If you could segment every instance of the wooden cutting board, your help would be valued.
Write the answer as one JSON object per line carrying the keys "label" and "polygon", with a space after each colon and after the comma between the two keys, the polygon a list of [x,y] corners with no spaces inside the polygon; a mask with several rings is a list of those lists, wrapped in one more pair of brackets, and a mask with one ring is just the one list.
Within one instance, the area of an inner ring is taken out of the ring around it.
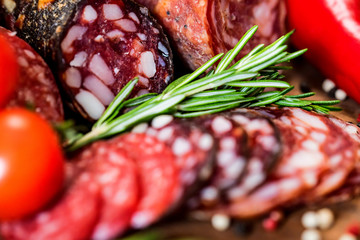
{"label": "wooden cutting board", "polygon": [[[311,210],[316,210],[325,207],[332,209],[336,218],[334,225],[329,230],[321,231],[322,240],[338,240],[340,236],[344,233],[350,224],[356,224],[360,226],[360,197],[351,201],[325,206],[302,207],[290,211],[281,222],[280,226],[276,230],[271,232],[265,231],[262,225],[262,218],[254,220],[250,223],[238,222],[233,222],[232,227],[226,231],[220,232],[214,229],[208,221],[196,221],[192,219],[183,218],[161,223],[158,225],[149,229],[149,231],[155,231],[170,237],[165,239],[185,239],[234,240],[278,240],[299,239],[303,230],[300,219],[304,212]],[[305,89],[316,92],[316,96],[312,99],[323,100],[328,100],[332,99],[329,94],[325,93],[321,87],[325,77],[304,60],[300,59],[294,64],[295,70],[288,73],[288,81],[295,86],[295,90],[290,94],[299,94]],[[356,103],[351,99],[347,99],[339,105],[343,108],[343,112],[334,112],[332,114],[342,119],[355,123],[357,118],[360,113],[360,105]]]}

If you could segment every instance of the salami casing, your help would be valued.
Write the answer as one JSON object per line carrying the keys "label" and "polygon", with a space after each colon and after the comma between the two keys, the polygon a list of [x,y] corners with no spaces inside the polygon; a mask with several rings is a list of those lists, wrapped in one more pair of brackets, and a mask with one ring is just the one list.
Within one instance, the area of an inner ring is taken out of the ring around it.
{"label": "salami casing", "polygon": [[3,2],[2,7],[6,12],[7,26],[18,32],[19,36],[29,42],[50,64],[67,95],[72,106],[80,112],[84,117],[94,120],[98,119],[114,97],[126,83],[135,77],[140,78],[131,96],[141,95],[150,92],[161,92],[172,79],[173,72],[172,55],[167,39],[161,28],[151,16],[146,8],[138,5],[130,0],[103,0],[99,1],[91,0],[27,1],[15,0],[11,8]]}
{"label": "salami casing", "polygon": [[51,71],[40,55],[35,52],[28,44],[13,33],[5,29],[0,27],[0,36],[5,38],[9,42],[15,51],[17,59],[19,73],[15,91],[10,98],[7,107],[25,107],[33,110],[38,113],[46,119],[53,122],[61,122],[64,118],[63,107],[61,97],[54,78]]}

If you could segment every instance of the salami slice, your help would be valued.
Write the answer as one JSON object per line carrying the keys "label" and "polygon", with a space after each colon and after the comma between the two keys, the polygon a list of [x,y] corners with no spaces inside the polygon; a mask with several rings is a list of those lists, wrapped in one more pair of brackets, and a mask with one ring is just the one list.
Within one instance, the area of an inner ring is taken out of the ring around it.
{"label": "salami slice", "polygon": [[124,151],[117,146],[118,142],[122,140],[118,137],[108,141],[101,141],[94,144],[87,148],[78,156],[73,161],[77,169],[86,172],[89,176],[89,180],[98,186],[99,190],[98,198],[101,204],[98,208],[100,213],[96,224],[92,229],[92,239],[111,239],[125,232],[130,227],[131,215],[135,212],[139,199],[139,187],[137,167],[133,160],[126,155]]}
{"label": "salami slice", "polygon": [[[271,118],[279,129],[280,131],[283,143],[283,153],[276,167],[272,172],[266,182],[251,194],[242,198],[236,198],[230,199],[231,203],[227,210],[230,215],[240,218],[244,218],[256,216],[264,213],[282,204],[296,200],[304,193],[310,190],[315,198],[323,195],[336,188],[342,184],[354,165],[358,149],[343,131],[337,127],[326,117],[295,108],[263,108],[256,110],[260,113]],[[342,176],[333,181],[329,181],[326,177],[335,170],[341,172]]]}
{"label": "salami slice", "polygon": [[157,16],[160,22],[168,33],[178,52],[188,66],[193,70],[199,67],[213,56],[219,53],[225,52],[233,48],[247,30],[254,25],[259,25],[259,31],[239,55],[243,56],[260,43],[269,44],[277,38],[281,36],[285,28],[285,9],[284,2],[280,0],[257,0],[249,1],[227,0],[204,0],[200,1],[186,0],[136,0],[146,6]]}
{"label": "salami slice", "polygon": [[19,36],[25,39],[49,61],[68,96],[71,105],[85,117],[94,120],[98,119],[117,93],[133,78],[138,77],[139,81],[132,92],[132,96],[140,95],[151,92],[161,92],[172,79],[173,72],[172,55],[167,39],[160,26],[149,14],[147,9],[138,5],[131,0],[123,0],[119,1],[111,0],[41,1],[42,0],[30,1],[15,0],[13,8],[9,9],[3,2],[2,6],[7,12],[8,25],[18,32]]}
{"label": "salami slice", "polygon": [[322,198],[321,201],[323,203],[334,203],[349,200],[360,194],[360,153],[359,155],[360,147],[360,129],[353,124],[349,123],[337,118],[331,116],[329,119],[336,125],[345,131],[358,145],[358,156],[354,168],[349,175],[346,180],[343,186],[327,195]]}
{"label": "salami slice", "polygon": [[26,219],[9,222],[4,222],[0,224],[0,234],[4,239],[21,240],[34,240],[45,239],[64,240],[62,239],[75,240],[88,239],[90,236],[99,216],[98,208],[100,204],[98,196],[99,192],[98,186],[89,179],[89,174],[85,172],[78,172],[72,164],[68,164],[66,171],[67,176],[68,186],[63,195],[47,209],[33,216]]}
{"label": "salami slice", "polygon": [[242,127],[231,119],[221,115],[211,115],[196,119],[195,123],[204,126],[213,134],[218,146],[215,155],[215,167],[214,172],[207,184],[204,186],[196,197],[191,199],[188,203],[189,207],[193,209],[196,208],[210,208],[217,205],[221,201],[221,197],[225,190],[237,184],[243,176],[245,168],[247,164],[247,146],[247,136]]}
{"label": "salami slice", "polygon": [[125,151],[127,156],[135,161],[139,173],[140,201],[134,213],[131,218],[131,226],[136,229],[146,227],[163,217],[171,208],[178,198],[181,189],[181,185],[176,165],[175,164],[175,157],[171,149],[162,142],[153,137],[148,136],[144,134],[139,134],[131,133],[123,135],[116,140],[117,146]]}
{"label": "salami slice", "polygon": [[246,132],[248,137],[248,144],[249,158],[246,170],[245,175],[239,183],[230,190],[227,191],[227,194],[232,197],[241,197],[246,195],[264,182],[277,161],[281,153],[281,147],[282,145],[279,132],[275,125],[267,118],[259,115],[248,109],[238,109],[237,111],[229,113],[229,117],[242,126]]}
{"label": "salami slice", "polygon": [[15,88],[15,91],[7,104],[7,107],[12,107],[17,106],[30,108],[41,115],[49,121],[58,122],[62,121],[64,117],[62,102],[57,86],[51,71],[42,58],[25,42],[19,38],[13,33],[5,29],[0,27],[0,36],[5,38],[11,45],[15,51],[17,59],[19,72],[17,84]]}
{"label": "salami slice", "polygon": [[175,156],[175,163],[178,169],[180,180],[182,187],[177,204],[175,204],[174,208],[178,207],[187,199],[199,190],[210,177],[214,166],[214,153],[216,148],[214,139],[206,129],[196,124],[189,119],[187,120],[176,119],[169,115],[162,115],[153,119],[150,125],[142,124],[134,128],[133,132],[144,133],[149,136],[153,136],[170,147]]}

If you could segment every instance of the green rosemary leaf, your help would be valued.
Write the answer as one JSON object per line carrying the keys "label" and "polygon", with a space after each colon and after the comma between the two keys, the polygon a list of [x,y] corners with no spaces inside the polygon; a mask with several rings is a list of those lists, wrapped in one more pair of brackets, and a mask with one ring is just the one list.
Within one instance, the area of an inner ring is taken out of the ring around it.
{"label": "green rosemary leaf", "polygon": [[264,92],[256,96],[257,101],[258,100],[270,97],[282,95],[280,93],[280,91],[267,91],[269,92]]}
{"label": "green rosemary leaf", "polygon": [[159,95],[156,93],[148,93],[135,98],[130,99],[124,102],[124,107],[134,107],[139,105]]}
{"label": "green rosemary leaf", "polygon": [[237,103],[235,104],[229,105],[225,107],[215,109],[207,110],[203,111],[205,110],[195,112],[183,113],[177,112],[173,114],[175,117],[184,118],[189,118],[201,116],[209,114],[212,114],[225,111],[229,109],[232,109],[237,107],[240,105]]}
{"label": "green rosemary leaf", "polygon": [[315,93],[313,92],[307,92],[309,93],[305,93],[297,95],[289,95],[286,97],[291,98],[305,98],[310,97],[315,95]]}
{"label": "green rosemary leaf", "polygon": [[246,87],[257,88],[261,87],[262,88],[267,87],[284,88],[288,88],[290,87],[289,83],[285,82],[286,81],[268,80],[256,80],[254,81],[244,81],[227,83],[228,86],[237,87]]}
{"label": "green rosemary leaf", "polygon": [[274,96],[263,99],[260,101],[254,103],[250,105],[250,107],[254,107],[261,106],[269,105],[281,99],[282,97],[282,95],[276,95],[278,96]]}
{"label": "green rosemary leaf", "polygon": [[246,99],[232,100],[234,101],[221,102],[206,104],[200,105],[202,104],[192,106],[180,105],[179,104],[177,108],[182,111],[187,111],[192,112],[197,111],[208,110],[225,107],[230,105],[243,103],[245,102],[249,102],[255,99],[256,98],[244,98]]}
{"label": "green rosemary leaf", "polygon": [[297,51],[293,53],[288,54],[285,58],[281,59],[282,60],[278,63],[286,62],[290,62],[289,61],[300,56],[306,52],[307,50],[308,49],[303,49],[298,51]]}
{"label": "green rosemary leaf", "polygon": [[329,113],[329,109],[327,109],[327,108],[316,105],[311,105],[311,107],[315,112],[323,114],[327,114]]}
{"label": "green rosemary leaf", "polygon": [[212,58],[199,68],[196,70],[191,74],[190,74],[185,77],[181,77],[179,81],[176,81],[171,84],[165,89],[163,93],[165,96],[169,95],[178,89],[195,79],[202,74],[208,69],[216,63],[223,55],[224,54],[219,54]]}
{"label": "green rosemary leaf", "polygon": [[243,48],[247,42],[251,39],[257,30],[259,26],[255,26],[250,29],[249,29],[235,46],[233,49],[228,52],[224,58],[220,61],[215,73],[218,73],[226,69],[231,63]]}
{"label": "green rosemary leaf", "polygon": [[177,106],[177,109],[184,111],[195,111],[192,109],[196,108],[197,109],[202,107],[203,106],[207,106],[211,104],[215,106],[221,106],[221,104],[231,102],[231,103],[240,102],[246,102],[251,101],[254,99],[248,97],[246,98],[240,95],[232,94],[234,95],[223,96],[217,97],[197,98],[189,98],[191,99],[185,101]]}
{"label": "green rosemary leaf", "polygon": [[342,101],[338,100],[331,100],[327,101],[311,101],[312,104],[317,105],[335,105],[340,103]]}
{"label": "green rosemary leaf", "polygon": [[305,101],[294,98],[283,98],[285,99],[281,99],[273,103],[280,106],[293,107],[302,107],[306,106],[311,105],[311,102],[309,101]]}
{"label": "green rosemary leaf", "polygon": [[[220,89],[218,90],[213,90],[203,91],[203,92],[192,95],[193,98],[198,97],[207,97],[216,96],[225,95],[227,94],[236,92],[236,89]],[[236,93],[239,94],[241,93]],[[244,95],[246,94],[241,94]]]}
{"label": "green rosemary leaf", "polygon": [[130,81],[129,81],[117,95],[107,108],[102,115],[93,126],[93,128],[95,128],[112,119],[116,116],[121,109],[118,108],[122,105],[121,104],[130,94],[138,81],[137,77]]}

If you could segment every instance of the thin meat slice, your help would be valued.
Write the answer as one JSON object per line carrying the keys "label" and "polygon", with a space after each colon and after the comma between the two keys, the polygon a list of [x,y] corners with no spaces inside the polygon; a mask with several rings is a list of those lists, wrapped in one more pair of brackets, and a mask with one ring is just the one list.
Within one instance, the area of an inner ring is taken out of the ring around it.
{"label": "thin meat slice", "polygon": [[345,132],[357,143],[358,147],[358,156],[355,165],[353,169],[345,181],[345,183],[339,188],[323,197],[321,200],[322,203],[334,203],[349,200],[360,194],[360,128],[355,125],[351,123],[346,122],[333,116],[329,116],[329,118],[333,123],[339,127]]}
{"label": "thin meat slice", "polygon": [[212,57],[219,53],[225,52],[233,48],[247,30],[255,25],[259,25],[259,30],[240,53],[240,56],[244,56],[252,49],[259,44],[268,44],[277,38],[281,36],[285,28],[285,9],[284,2],[280,0],[256,0],[250,1],[228,0],[203,0],[199,1],[187,0],[136,0],[149,8],[159,20],[169,35],[178,53],[187,65],[193,70],[199,67]]}
{"label": "thin meat slice", "polygon": [[190,119],[177,119],[169,115],[162,115],[153,119],[149,125],[145,123],[139,125],[133,129],[133,132],[144,133],[149,136],[152,136],[163,142],[170,147],[175,157],[175,164],[179,172],[179,180],[182,186],[178,201],[178,204],[175,204],[174,208],[181,206],[183,202],[196,193],[210,177],[214,167],[214,163],[215,141],[212,135],[206,129],[199,125],[194,124]]}
{"label": "thin meat slice", "polygon": [[[293,108],[259,108],[258,112],[272,119],[280,131],[283,143],[283,153],[276,167],[270,175],[267,181],[251,194],[245,197],[231,199],[230,205],[226,211],[231,215],[240,218],[246,218],[256,216],[264,213],[287,202],[294,201],[304,193],[311,190],[315,197],[319,197],[336,188],[342,184],[354,165],[357,154],[357,149],[354,144],[342,130],[334,125],[329,119],[322,115],[312,113],[301,109]],[[328,180],[326,176],[335,169],[342,173],[342,178]],[[340,158],[340,161],[335,161]]]}
{"label": "thin meat slice", "polygon": [[11,32],[1,27],[0,28],[0,36],[5,38],[10,43],[16,54],[19,72],[15,90],[5,107],[25,107],[33,110],[49,121],[56,122],[63,121],[64,117],[62,102],[59,91],[52,73],[50,69],[39,54],[32,49],[28,43],[17,37],[15,32]]}
{"label": "thin meat slice", "polygon": [[83,151],[73,160],[73,164],[75,164],[76,168],[88,173],[93,183],[98,185],[99,191],[98,197],[101,203],[98,208],[100,212],[96,225],[92,229],[92,239],[111,239],[125,232],[130,227],[131,215],[135,212],[139,199],[139,185],[137,167],[134,161],[126,156],[124,151],[117,146],[118,142],[122,140],[117,137],[109,141],[100,141],[88,147]]}
{"label": "thin meat slice", "polygon": [[72,164],[68,164],[66,169],[67,181],[68,187],[59,199],[46,209],[39,213],[25,219],[8,222],[4,222],[0,224],[0,234],[4,239],[23,240],[41,240],[45,239],[64,240],[76,240],[89,239],[100,214],[99,210],[100,202],[98,197],[99,193],[98,185],[93,181],[88,172],[78,172]]}
{"label": "thin meat slice", "polygon": [[272,169],[275,165],[281,153],[282,145],[279,132],[274,123],[264,116],[259,115],[248,109],[239,109],[228,114],[228,116],[242,126],[246,132],[248,137],[248,144],[249,158],[246,170],[245,175],[239,183],[227,192],[228,197],[235,198],[242,197],[246,195],[264,182]]}
{"label": "thin meat slice", "polygon": [[171,149],[164,143],[153,137],[142,134],[129,133],[121,136],[117,140],[117,146],[125,151],[127,156],[134,160],[137,166],[139,177],[140,197],[140,201],[131,219],[131,226],[134,228],[143,228],[148,226],[163,217],[171,208],[178,198],[181,191],[181,183],[179,180],[178,170],[175,163],[175,157]]}
{"label": "thin meat slice", "polygon": [[189,203],[191,208],[197,207],[195,208],[203,207],[208,208],[216,205],[221,200],[221,196],[225,191],[238,183],[243,176],[247,164],[248,158],[247,152],[248,148],[247,136],[242,127],[233,120],[222,115],[211,115],[202,117],[195,120],[196,124],[204,126],[213,134],[218,146],[215,155],[215,163],[216,163],[213,175],[205,187],[200,192],[197,199],[191,199]]}

